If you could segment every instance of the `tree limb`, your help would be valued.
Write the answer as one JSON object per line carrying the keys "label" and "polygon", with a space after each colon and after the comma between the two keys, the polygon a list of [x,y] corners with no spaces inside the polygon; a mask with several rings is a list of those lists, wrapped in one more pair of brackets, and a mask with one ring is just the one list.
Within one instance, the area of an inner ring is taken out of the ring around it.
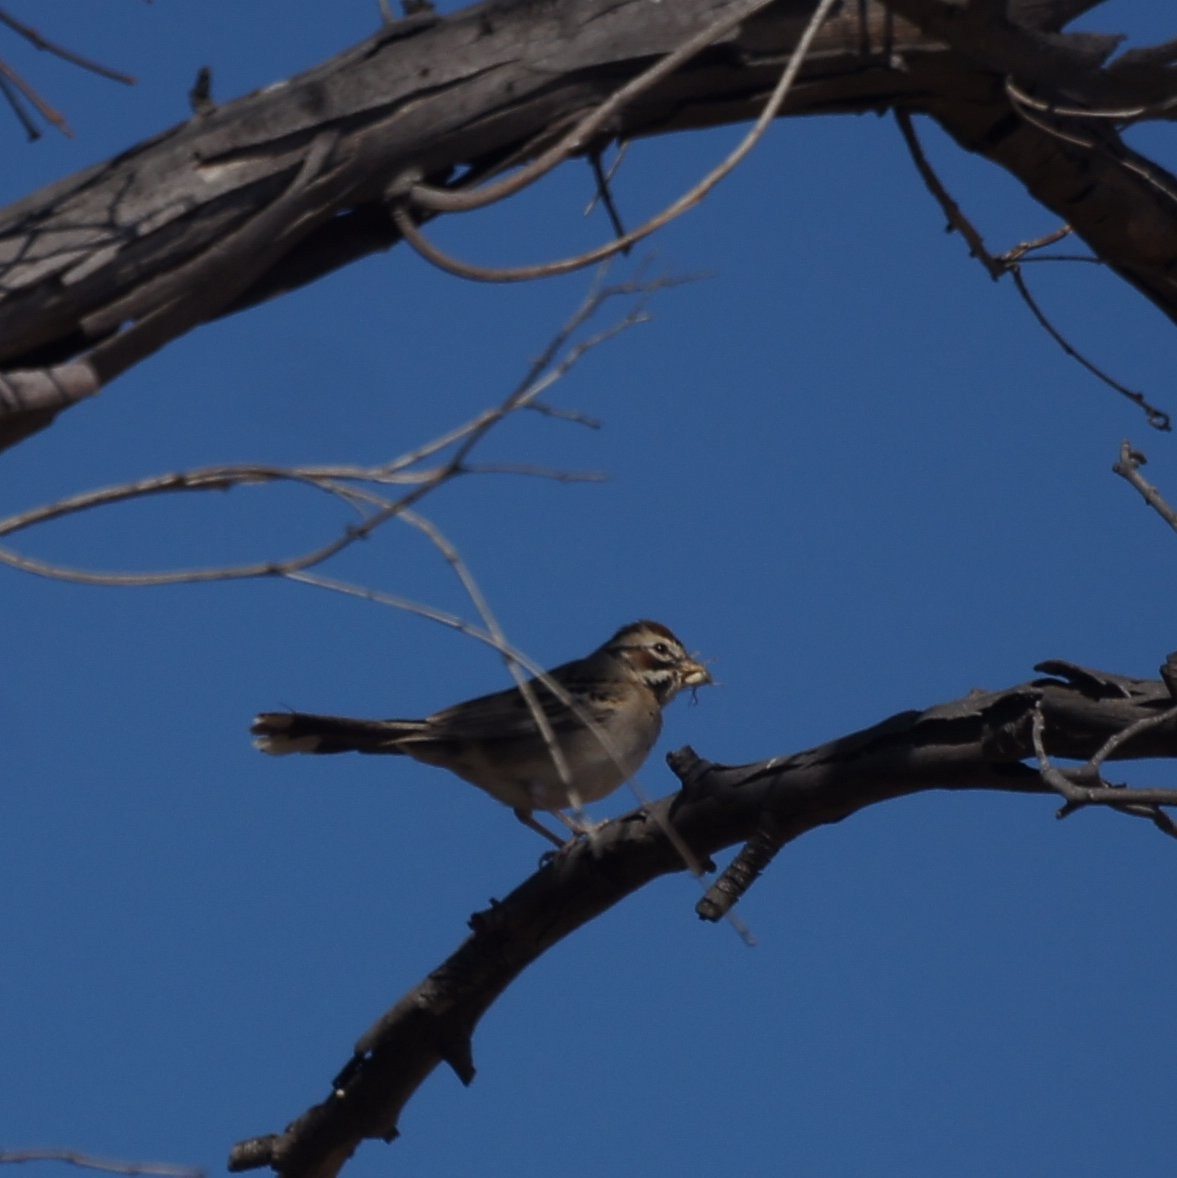
{"label": "tree limb", "polygon": [[[494,0],[443,19],[426,13],[389,25],[367,42],[288,82],[218,107],[105,163],[37,193],[0,214],[0,362],[13,388],[34,383],[42,370],[71,362],[103,383],[196,324],[276,296],[401,239],[388,208],[416,188],[466,194],[478,183],[542,154],[594,110],[611,115],[561,153],[591,154],[605,143],[755,118],[815,11],[813,0],[683,0],[655,6],[640,0],[565,0],[543,5]],[[1176,85],[1165,46],[1106,62],[1114,41],[1057,31],[1096,0],[1011,0],[1010,5],[900,0],[848,2],[822,26],[780,112],[785,115],[900,109],[931,114],[964,146],[1007,168],[1093,248],[1100,258],[1177,322],[1177,180],[1121,142],[1116,121],[1171,116]],[[16,443],[95,390],[83,379],[81,391],[59,397],[0,397],[0,447]],[[734,27],[664,77],[656,64],[724,22]],[[642,76],[623,101],[605,104]]]}
{"label": "tree limb", "polygon": [[[668,758],[682,782],[681,792],[607,824],[599,832],[562,850],[504,899],[470,918],[472,934],[450,957],[401,999],[360,1039],[324,1101],[305,1112],[281,1133],[250,1139],[232,1149],[230,1170],[270,1167],[285,1178],[332,1178],[364,1139],[394,1140],[400,1112],[426,1077],[443,1061],[468,1085],[474,1076],[471,1036],[482,1015],[525,968],[564,937],[657,877],[685,868],[664,830],[668,821],[701,862],[731,844],[768,833],[777,847],[878,803],[928,790],[982,790],[1059,796],[1045,773],[1023,762],[1036,757],[1036,741],[1050,757],[1128,759],[1177,756],[1177,712],[1165,682],[1128,679],[1054,660],[1039,667],[1051,675],[995,693],[974,691],[961,700],[895,716],[879,725],[798,754],[743,766],[713,765],[687,749]],[[1177,806],[1177,792],[1108,787],[1108,798],[1089,796],[1083,801],[1133,813],[1139,807]]]}

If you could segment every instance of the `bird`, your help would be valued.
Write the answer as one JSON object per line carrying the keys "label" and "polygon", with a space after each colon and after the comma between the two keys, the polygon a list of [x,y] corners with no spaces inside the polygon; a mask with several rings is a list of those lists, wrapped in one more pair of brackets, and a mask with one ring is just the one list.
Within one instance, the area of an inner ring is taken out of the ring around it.
{"label": "bird", "polygon": [[[510,807],[521,822],[561,848],[568,844],[533,817],[536,810],[554,815],[573,832],[568,842],[587,828],[561,812],[603,799],[632,778],[646,759],[662,731],[662,711],[682,690],[714,683],[708,668],[690,653],[670,629],[657,621],[643,620],[626,625],[586,657],[559,666],[528,681],[529,692],[547,722],[549,737],[542,732],[524,692],[517,687],[459,703],[420,720],[371,720],[292,712],[269,712],[256,715],[251,727],[255,747],[270,755],[359,753],[401,755],[448,770]],[[543,679],[547,678],[562,690],[554,692]]]}

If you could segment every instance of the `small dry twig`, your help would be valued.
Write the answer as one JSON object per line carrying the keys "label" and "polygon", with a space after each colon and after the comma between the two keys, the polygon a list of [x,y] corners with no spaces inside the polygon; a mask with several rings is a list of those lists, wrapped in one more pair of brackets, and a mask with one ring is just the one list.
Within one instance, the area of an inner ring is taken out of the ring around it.
{"label": "small dry twig", "polygon": [[[618,144],[616,157],[607,169],[603,169],[600,152],[593,153],[594,170],[597,174],[598,187],[593,197],[588,203],[584,211],[586,217],[592,214],[599,202],[610,193],[610,186],[621,168],[630,146],[629,141],[623,141]],[[613,224],[618,235],[622,235],[624,231],[618,218]]]}
{"label": "small dry twig", "polygon": [[1056,815],[1060,820],[1089,805],[1102,805],[1128,815],[1148,819],[1163,833],[1177,839],[1177,823],[1160,807],[1177,805],[1177,790],[1161,789],[1139,789],[1107,784],[1101,776],[1102,763],[1127,741],[1148,730],[1170,722],[1177,717],[1177,706],[1137,721],[1111,736],[1082,767],[1072,770],[1060,770],[1052,764],[1044,743],[1045,722],[1040,705],[1035,705],[1032,716],[1031,734],[1042,780],[1066,800]]}
{"label": "small dry twig", "polygon": [[73,134],[64,115],[49,105],[31,85],[7,63],[0,59],[0,79],[3,83],[3,93],[22,125],[31,141],[40,138],[40,132],[21,103],[21,97],[29,103],[46,122],[55,127],[65,136],[72,138]]}
{"label": "small dry twig", "polygon": [[533,163],[505,180],[467,193],[436,189],[408,180],[402,181],[403,194],[392,200],[390,212],[399,233],[423,258],[449,273],[472,280],[488,282],[520,282],[569,273],[619,255],[696,206],[751,153],[779,113],[819,31],[837,0],[819,0],[761,114],[740,143],[723,161],[674,202],[643,225],[605,245],[576,256],[552,262],[514,268],[489,268],[466,263],[441,251],[423,236],[410,210],[410,205],[432,212],[468,211],[504,198],[533,182],[575,153],[584,150],[585,140],[622,106],[765,5],[759,0],[748,9],[713,24],[622,88]]}
{"label": "small dry twig", "polygon": [[[1010,76],[1005,81],[1005,90],[1012,109],[1027,123],[1046,134],[1062,142],[1100,155],[1138,176],[1170,201],[1177,201],[1177,192],[1167,174],[1148,166],[1146,162],[1109,147],[1107,141],[1096,130],[1080,131],[1079,126],[1084,123],[1110,122],[1125,125],[1147,118],[1169,118],[1176,100],[1170,98],[1157,103],[1116,109],[1078,108],[1039,99],[1029,94],[1017,85]],[[1067,127],[1061,124],[1068,119]]]}
{"label": "small dry twig", "polygon": [[[1071,234],[1070,226],[1064,226],[1036,240],[1022,243],[1002,255],[994,255],[986,247],[981,235],[946,189],[928,160],[908,111],[896,109],[895,118],[915,166],[926,186],[946,216],[949,231],[958,231],[968,244],[970,255],[977,258],[994,282],[1009,273],[1021,298],[1039,324],[1062,349],[1098,380],[1142,409],[1150,426],[1161,431],[1171,431],[1171,415],[1151,405],[1143,394],[1129,388],[1109,375],[1082,354],[1049,319],[1029,290],[1020,268],[1028,254],[1056,243]],[[1091,260],[1047,256],[1036,260]]]}
{"label": "small dry twig", "polygon": [[618,90],[574,125],[551,146],[522,168],[500,181],[473,189],[453,190],[426,185],[419,177],[406,177],[403,183],[407,194],[415,208],[433,212],[466,212],[485,207],[514,195],[533,184],[578,153],[631,102],[768,5],[768,0],[752,0],[732,13],[706,27]]}
{"label": "small dry twig", "polygon": [[1144,478],[1140,473],[1140,468],[1148,462],[1146,456],[1132,447],[1131,443],[1126,440],[1122,443],[1118,461],[1113,466],[1113,472],[1128,481],[1141,495],[1147,504],[1154,509],[1171,528],[1177,531],[1177,512],[1167,502],[1158,489]]}
{"label": "small dry twig", "polygon": [[[72,137],[72,132],[65,117],[51,106],[30,84],[7,63],[0,59],[0,94],[8,103],[31,141],[40,138],[40,132],[21,100],[21,96],[31,104],[44,120],[68,137]],[[134,78],[83,56],[46,38],[34,27],[17,19],[0,6],[0,24],[8,28],[37,49],[104,78],[126,85],[135,85]]]}
{"label": "small dry twig", "polygon": [[38,30],[14,17],[5,9],[0,6],[0,22],[22,37],[37,49],[46,52],[78,67],[102,77],[129,86],[137,84],[135,78],[78,54],[67,48],[44,37]]}
{"label": "small dry twig", "polygon": [[198,1168],[166,1163],[145,1163],[99,1158],[79,1151],[63,1149],[30,1149],[17,1151],[0,1152],[0,1164],[13,1164],[35,1162],[51,1162],[68,1164],[83,1168],[131,1176],[146,1175],[156,1178],[204,1178],[204,1171]]}
{"label": "small dry twig", "polygon": [[[0,548],[0,564],[40,576],[83,584],[135,587],[287,576],[317,568],[415,505],[441,485],[465,474],[506,472],[558,477],[562,482],[601,476],[546,471],[543,467],[474,465],[468,459],[490,431],[512,414],[536,405],[548,416],[588,420],[543,406],[538,401],[591,351],[647,319],[645,301],[657,290],[676,284],[676,280],[644,280],[608,285],[602,272],[579,307],[528,368],[521,381],[500,404],[406,454],[376,466],[321,465],[286,468],[255,464],[217,466],[147,478],[118,486],[87,492],[0,519],[0,539],[51,521],[124,502],[179,492],[219,490],[284,483],[308,487],[335,498],[360,514],[338,536],[296,556],[281,560],[268,559],[230,566],[145,572],[109,572],[79,569],[43,561],[7,548]],[[634,300],[632,308],[618,321],[583,339],[573,340],[606,303],[622,297]]]}
{"label": "small dry twig", "polygon": [[1080,353],[1048,318],[1030,292],[1018,264],[1008,265],[1008,270],[1020,295],[1038,322],[1063,351],[1104,384],[1142,409],[1150,426],[1166,433],[1172,429],[1170,414],[1152,405],[1142,393],[1129,388],[1109,375]]}
{"label": "small dry twig", "polygon": [[[615,202],[610,184],[611,172],[607,174],[602,164],[600,152],[593,150],[590,154],[589,158],[596,185],[596,193],[590,209],[598,202],[603,206],[616,236],[620,238],[625,236],[625,229]],[[631,247],[627,247],[622,253],[628,254]]]}

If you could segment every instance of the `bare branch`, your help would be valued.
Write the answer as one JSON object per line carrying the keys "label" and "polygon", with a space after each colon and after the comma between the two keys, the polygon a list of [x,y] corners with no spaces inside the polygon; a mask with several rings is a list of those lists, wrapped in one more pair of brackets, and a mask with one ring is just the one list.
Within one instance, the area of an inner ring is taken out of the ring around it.
{"label": "bare branch", "polygon": [[1167,835],[1177,829],[1169,816],[1161,810],[1161,806],[1177,806],[1177,790],[1161,789],[1137,789],[1106,784],[1100,773],[1102,762],[1132,740],[1155,728],[1170,726],[1177,717],[1177,707],[1172,707],[1159,714],[1140,718],[1109,737],[1080,769],[1063,771],[1054,767],[1045,749],[1044,738],[1046,723],[1040,707],[1034,706],[1031,723],[1033,745],[1043,780],[1066,800],[1056,817],[1062,819],[1089,805],[1102,805],[1130,816],[1147,818]]}
{"label": "bare branch", "polygon": [[1147,460],[1144,454],[1134,449],[1126,440],[1121,447],[1119,459],[1113,467],[1113,472],[1122,477],[1138,490],[1148,505],[1153,508],[1170,527],[1177,531],[1177,512],[1167,502],[1158,489],[1144,478],[1140,473],[1140,467],[1146,464]]}
{"label": "bare branch", "polygon": [[1007,269],[988,251],[981,235],[967,218],[957,202],[952,198],[928,160],[914,126],[910,113],[902,108],[895,110],[895,119],[911,157],[925,185],[940,206],[946,217],[949,231],[955,230],[963,236],[969,247],[970,256],[976,257],[984,266],[993,280],[998,280]]}
{"label": "bare branch", "polygon": [[64,116],[48,104],[28,82],[5,62],[0,59],[0,78],[4,79],[6,96],[20,117],[23,126],[28,130],[30,125],[11,95],[10,87],[19,92],[47,122],[54,126],[65,136],[72,138],[72,132]]}
{"label": "bare branch", "polygon": [[[709,24],[619,89],[528,165],[504,180],[477,189],[454,192],[425,184],[418,179],[409,184],[407,195],[412,205],[420,209],[435,212],[463,212],[483,208],[524,190],[579,152],[632,102],[714,43],[734,30],[759,10],[766,7],[770,0],[752,0]],[[831,6],[823,1],[822,8],[827,9]]]}
{"label": "bare branch", "polygon": [[1109,375],[1080,353],[1049,319],[1031,294],[1019,267],[1016,263],[1007,268],[1019,293],[1035,318],[1052,339],[1061,347],[1066,354],[1077,362],[1098,380],[1138,406],[1145,412],[1148,424],[1157,430],[1168,432],[1172,428],[1170,414],[1153,406],[1142,393],[1129,388]]}
{"label": "bare branch", "polygon": [[129,86],[136,84],[136,78],[98,63],[44,37],[38,30],[14,17],[4,8],[0,8],[0,23],[10,28],[36,48],[104,78]]}
{"label": "bare branch", "polygon": [[[0,519],[0,539],[55,520],[125,502],[168,494],[290,484],[311,488],[360,511],[360,519],[349,523],[337,537],[293,557],[206,568],[147,572],[97,572],[48,562],[0,547],[0,563],[31,574],[83,584],[132,587],[290,576],[317,568],[412,507],[440,486],[460,476],[478,473],[519,473],[579,482],[593,477],[523,465],[472,465],[469,457],[489,432],[514,413],[531,408],[592,351],[648,319],[644,303],[653,293],[682,280],[658,279],[609,284],[603,270],[582,302],[528,368],[523,378],[499,405],[403,455],[376,466],[312,465],[290,468],[252,464],[222,465],[152,477],[80,494]],[[621,298],[633,300],[633,306],[617,321],[582,339],[574,339],[606,304]],[[551,417],[569,416],[542,405],[540,411]],[[383,488],[400,488],[402,493],[390,496]],[[450,451],[434,466],[422,465]]]}
{"label": "bare branch", "polygon": [[1161,101],[1114,108],[1084,107],[1073,106],[1052,100],[1045,100],[1029,93],[1011,77],[1006,77],[1005,82],[1007,93],[1020,106],[1056,117],[1071,118],[1081,120],[1105,120],[1124,125],[1145,119],[1165,117],[1172,111],[1177,99],[1170,98]]}
{"label": "bare branch", "polygon": [[945,214],[949,229],[960,232],[968,244],[971,255],[978,259],[994,282],[1009,273],[1020,296],[1039,324],[1062,349],[1097,379],[1141,408],[1145,413],[1149,425],[1164,432],[1171,429],[1171,415],[1152,406],[1142,393],[1130,389],[1113,378],[1080,353],[1054,325],[1031,294],[1019,266],[1026,254],[1055,243],[1072,233],[1071,226],[1065,226],[1035,241],[1023,243],[1002,255],[995,256],[986,247],[982,237],[950,195],[927,159],[909,114],[904,109],[896,109],[895,117],[910,155],[926,186]]}
{"label": "bare branch", "polygon": [[24,130],[29,142],[34,142],[41,137],[41,133],[32,118],[24,107],[16,88],[9,80],[7,76],[8,69],[0,67],[0,93],[8,103],[14,114]]}
{"label": "bare branch", "polygon": [[[599,202],[605,210],[616,237],[623,237],[626,231],[614,198],[611,186],[611,178],[623,157],[621,152],[608,174],[603,166],[601,151],[594,150],[588,155],[596,186],[596,192],[586,211],[586,216]],[[625,249],[624,253],[628,254],[630,249]]]}
{"label": "bare branch", "polygon": [[[113,159],[100,175],[63,182],[0,216],[5,286],[0,297],[0,356],[8,368],[31,372],[43,364],[92,363],[101,383],[190,326],[273,297],[401,240],[387,206],[403,200],[427,214],[485,199],[496,187],[471,189],[514,168],[511,184],[535,181],[527,161],[596,152],[606,142],[745,121],[760,114],[816,5],[762,4],[752,0],[686,0],[663,6],[636,0],[582,0],[587,5],[574,28],[559,26],[548,7],[517,4],[386,23],[368,42],[281,86],[218,107],[214,118],[196,118]],[[1177,320],[1177,225],[1172,178],[1121,142],[1113,114],[1166,113],[1172,90],[1170,53],[1157,51],[1106,64],[1108,39],[1057,36],[1077,7],[1013,0],[1006,6],[946,5],[936,0],[862,0],[832,7],[778,113],[785,115],[902,109],[930,115],[963,146],[1003,166],[1081,237],[1112,270]],[[0,405],[0,444],[13,444],[44,428],[74,399],[41,406]],[[1100,140],[1100,149],[1073,144],[1012,115],[1018,99],[1002,87],[1005,79],[1052,109],[1042,116]],[[291,179],[324,142],[335,143],[301,194],[290,191]],[[111,217],[129,187],[146,194],[127,224]],[[712,44],[673,67],[695,38]],[[126,335],[128,346],[91,355]],[[1100,111],[1086,121],[1068,111]],[[274,222],[258,223],[277,202]],[[652,84],[650,70],[669,70]]]}
{"label": "bare branch", "polygon": [[131,1176],[146,1175],[155,1178],[204,1178],[205,1172],[198,1168],[166,1163],[146,1163],[100,1158],[79,1151],[62,1149],[31,1149],[15,1151],[0,1152],[0,1164],[13,1164],[35,1162],[49,1162],[69,1164],[82,1168]]}
{"label": "bare branch", "polygon": [[1039,238],[1020,243],[996,259],[1006,268],[1016,262],[1033,261],[1079,261],[1100,263],[1099,259],[1088,256],[1056,255],[1048,255],[1038,258],[1031,256],[1037,251],[1053,245],[1071,236],[1073,231],[1069,225],[1065,225]]}
{"label": "bare branch", "polygon": [[[574,257],[538,265],[513,268],[487,268],[459,261],[434,247],[420,232],[409,211],[408,203],[419,202],[420,186],[414,184],[406,197],[393,202],[391,212],[395,225],[406,241],[424,258],[445,271],[468,279],[493,283],[527,281],[569,273],[628,252],[633,245],[654,233],[703,201],[716,186],[742,162],[762,139],[769,125],[779,114],[815,38],[837,0],[820,0],[797,42],[777,83],[754,125],[727,158],[669,206],[639,228],[617,237],[614,241]],[[502,187],[517,181],[512,176]],[[719,36],[712,28],[705,33]],[[716,26],[726,26],[726,18]],[[602,106],[592,118],[596,120]]]}
{"label": "bare branch", "polygon": [[[769,852],[871,805],[929,790],[984,790],[1050,797],[1057,789],[1042,772],[1022,763],[1038,753],[1048,762],[1043,733],[1050,732],[1054,756],[1119,759],[1177,755],[1177,708],[1165,683],[1120,678],[1056,662],[1043,665],[1064,678],[1040,679],[995,693],[978,693],[919,712],[908,712],[806,752],[746,766],[715,766],[686,749],[668,759],[683,783],[681,792],[604,825],[590,843],[574,844],[492,907],[470,919],[472,933],[455,952],[375,1022],[331,1083],[329,1096],[278,1133],[252,1138],[235,1146],[228,1165],[236,1171],[268,1166],[285,1178],[332,1178],[364,1139],[394,1140],[401,1110],[437,1064],[448,1063],[467,1084],[474,1076],[472,1036],[481,1016],[520,973],[552,946],[653,879],[682,869],[682,861],[665,832],[671,828],[701,861],[732,843],[758,838]],[[1112,809],[1139,808],[1168,834],[1173,824],[1156,807],[1177,804],[1177,791],[1108,789],[1106,799],[1088,789],[1082,801]]]}

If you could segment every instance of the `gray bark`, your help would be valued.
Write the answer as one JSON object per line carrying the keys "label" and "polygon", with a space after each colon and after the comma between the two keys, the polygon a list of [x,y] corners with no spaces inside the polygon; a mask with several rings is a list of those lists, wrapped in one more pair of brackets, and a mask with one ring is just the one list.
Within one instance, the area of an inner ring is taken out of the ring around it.
{"label": "gray bark", "polygon": [[[12,445],[197,324],[278,295],[399,240],[387,208],[414,178],[459,187],[529,159],[626,81],[722,16],[758,7],[749,0],[495,0],[444,19],[425,14],[394,24],[358,47],[291,81],[203,113],[110,161],[36,193],[0,215],[0,445]],[[1100,107],[1170,118],[1172,45],[1108,60],[1117,39],[1060,33],[1062,25],[1100,0],[1012,0],[1008,8],[991,0],[846,0],[823,28],[783,112],[787,115],[902,109],[931,115],[966,149],[984,155],[1020,178],[1035,197],[1073,227],[1107,265],[1177,321],[1177,179],[1123,145],[1112,120],[1079,117],[1069,112]],[[595,144],[746,120],[757,112],[812,11],[812,0],[774,0],[621,111]],[[1008,76],[1024,91],[1069,113],[1038,112],[1039,127],[1016,114],[1004,86]]]}

